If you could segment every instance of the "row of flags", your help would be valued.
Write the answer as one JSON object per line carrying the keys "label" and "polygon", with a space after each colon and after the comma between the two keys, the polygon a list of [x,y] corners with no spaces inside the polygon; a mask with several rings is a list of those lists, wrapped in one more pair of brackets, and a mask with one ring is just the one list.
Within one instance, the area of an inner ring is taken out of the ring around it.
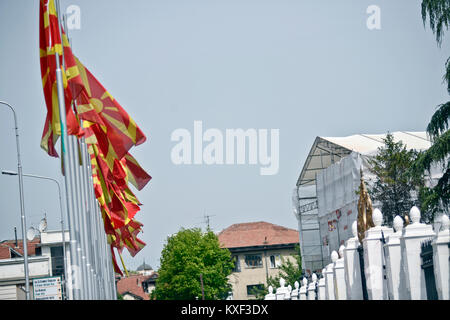
{"label": "row of flags", "polygon": [[40,0],[40,60],[42,80],[47,112],[41,143],[41,147],[52,157],[58,157],[55,145],[61,133],[56,77],[56,65],[55,54],[59,54],[63,80],[66,110],[67,134],[79,137],[84,137],[90,156],[95,195],[101,210],[105,231],[111,248],[115,272],[122,273],[117,264],[113,248],[117,249],[120,255],[125,247],[133,257],[146,245],[137,236],[142,230],[142,224],[134,218],[141,204],[129,187],[130,183],[139,191],[151,180],[151,176],[144,170],[130,153],[130,149],[145,142],[147,138],[134,121],[122,107],[72,52],[68,39],[58,19],[54,0]]}

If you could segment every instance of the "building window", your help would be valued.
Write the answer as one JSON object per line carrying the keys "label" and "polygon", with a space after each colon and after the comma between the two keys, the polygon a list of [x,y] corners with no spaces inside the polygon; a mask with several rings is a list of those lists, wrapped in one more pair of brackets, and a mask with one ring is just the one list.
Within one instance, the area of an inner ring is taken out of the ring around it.
{"label": "building window", "polygon": [[258,284],[256,285],[247,285],[247,295],[250,296],[254,296],[258,294],[256,293],[263,291],[264,289],[264,285],[262,284]]}
{"label": "building window", "polygon": [[281,265],[281,256],[278,254],[273,254],[275,255],[270,255],[270,268],[279,268]]}
{"label": "building window", "polygon": [[240,265],[240,261],[239,256],[235,255],[237,256],[232,256],[232,261],[234,261],[234,267],[233,272],[240,272],[241,270]]}
{"label": "building window", "polygon": [[258,268],[262,267],[262,256],[260,255],[246,255],[245,258],[245,263],[247,268]]}
{"label": "building window", "polygon": [[52,276],[63,276],[64,274],[64,260],[63,247],[61,246],[50,247],[51,258],[52,268]]}

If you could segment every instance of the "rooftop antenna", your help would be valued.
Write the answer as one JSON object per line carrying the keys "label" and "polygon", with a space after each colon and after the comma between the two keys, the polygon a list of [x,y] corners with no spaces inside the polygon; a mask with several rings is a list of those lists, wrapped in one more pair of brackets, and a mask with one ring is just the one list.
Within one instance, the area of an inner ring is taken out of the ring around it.
{"label": "rooftop antenna", "polygon": [[216,215],[208,215],[205,210],[204,220],[205,218],[205,223],[207,226],[208,231],[210,228],[210,218]]}
{"label": "rooftop antenna", "polygon": [[15,239],[15,245],[16,249],[18,246],[17,235],[17,231],[16,227],[14,227]]}

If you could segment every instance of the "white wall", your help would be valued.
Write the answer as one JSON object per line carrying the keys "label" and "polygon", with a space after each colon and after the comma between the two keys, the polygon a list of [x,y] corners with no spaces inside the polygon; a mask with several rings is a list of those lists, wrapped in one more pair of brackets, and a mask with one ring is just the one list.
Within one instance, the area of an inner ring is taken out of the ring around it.
{"label": "white wall", "polygon": [[[22,258],[18,258],[14,259],[10,259],[0,260],[0,282],[7,280],[24,279],[24,264]],[[48,276],[50,272],[49,265],[49,257],[28,257],[29,273],[30,280],[31,278]]]}

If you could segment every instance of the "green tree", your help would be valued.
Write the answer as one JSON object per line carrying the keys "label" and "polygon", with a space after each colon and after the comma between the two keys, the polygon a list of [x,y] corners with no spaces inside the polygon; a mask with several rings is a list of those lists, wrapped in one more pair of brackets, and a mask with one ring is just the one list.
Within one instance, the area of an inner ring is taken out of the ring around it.
{"label": "green tree", "polygon": [[[424,193],[421,191],[424,186],[423,174],[416,174],[410,169],[416,160],[418,152],[414,150],[407,150],[405,145],[401,141],[395,142],[392,134],[388,133],[383,140],[385,145],[379,148],[376,156],[369,160],[370,170],[375,176],[375,180],[372,186],[367,189],[373,201],[374,200],[380,202],[384,220],[389,226],[392,226],[393,220],[396,215],[403,216],[408,213],[412,206],[416,205],[420,206],[420,196]],[[422,217],[427,220],[426,213],[422,213]]]}
{"label": "green tree", "polygon": [[[436,185],[429,188],[424,188],[422,195],[424,199],[423,204],[423,209],[430,211],[433,216],[438,211],[448,209],[450,205],[450,134],[449,130],[450,106],[450,101],[438,106],[427,127],[427,131],[432,141],[432,146],[426,151],[420,154],[413,168],[416,173],[425,170],[429,171],[431,166],[436,163],[440,164],[443,170],[443,175],[438,181]],[[422,0],[422,19],[425,26],[428,18],[431,30],[436,36],[436,42],[440,48],[444,33],[448,28],[450,21],[450,0]],[[448,58],[445,65],[445,73],[443,78],[447,85],[447,90],[450,95],[450,58]]]}
{"label": "green tree", "polygon": [[209,300],[216,299],[225,299],[231,290],[231,286],[228,282],[227,278],[231,273],[234,266],[229,250],[220,247],[217,236],[210,230],[204,233],[199,228],[187,229],[182,228],[178,233],[168,238],[162,252],[155,289],[152,292],[152,299],[163,300],[192,300],[202,298],[202,291],[200,277],[202,274],[205,299]]}

